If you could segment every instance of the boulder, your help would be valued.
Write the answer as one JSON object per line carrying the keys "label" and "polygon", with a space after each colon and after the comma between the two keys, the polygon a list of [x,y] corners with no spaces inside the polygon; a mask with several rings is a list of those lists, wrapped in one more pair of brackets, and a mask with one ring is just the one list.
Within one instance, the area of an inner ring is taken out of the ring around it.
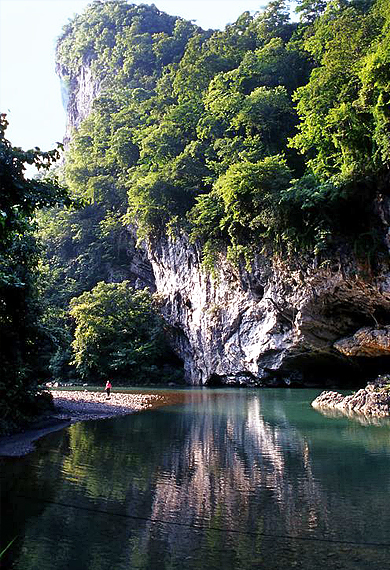
{"label": "boulder", "polygon": [[376,388],[375,385],[370,384],[365,388],[361,389],[350,395],[344,396],[338,392],[330,391],[324,391],[313,401],[311,405],[316,408],[333,409],[343,411],[347,413],[352,412],[361,413],[367,416],[385,417],[390,415],[390,385],[386,388]]}

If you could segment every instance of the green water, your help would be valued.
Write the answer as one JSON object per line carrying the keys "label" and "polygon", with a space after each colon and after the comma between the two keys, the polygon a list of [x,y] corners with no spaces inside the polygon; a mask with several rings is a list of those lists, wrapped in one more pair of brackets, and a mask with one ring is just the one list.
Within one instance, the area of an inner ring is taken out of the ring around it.
{"label": "green water", "polygon": [[327,417],[311,408],[310,402],[319,392],[311,390],[186,390],[186,403],[116,419],[80,423],[40,440],[36,451],[21,459],[0,459],[2,500],[1,521],[2,545],[18,537],[3,559],[4,567],[20,570],[71,570],[276,569],[356,569],[384,570],[390,567],[390,422],[383,420],[367,425],[355,419]]}

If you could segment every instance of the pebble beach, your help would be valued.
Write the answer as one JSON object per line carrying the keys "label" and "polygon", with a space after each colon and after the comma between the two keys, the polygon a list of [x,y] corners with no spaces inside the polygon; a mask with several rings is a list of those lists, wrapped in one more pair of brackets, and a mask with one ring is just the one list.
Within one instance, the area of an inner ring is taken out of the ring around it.
{"label": "pebble beach", "polygon": [[34,450],[34,442],[45,435],[61,429],[79,421],[107,419],[111,417],[120,416],[147,410],[151,410],[169,403],[175,403],[171,397],[161,393],[119,393],[111,392],[109,399],[104,391],[78,390],[50,390],[53,397],[54,408],[49,415],[39,418],[34,426],[24,432],[0,438],[0,456],[19,457],[27,454]]}
{"label": "pebble beach", "polygon": [[160,394],[122,393],[118,393],[112,392],[108,399],[106,393],[101,391],[74,390],[70,391],[60,390],[51,390],[55,407],[55,411],[54,415],[59,419],[69,419],[71,423],[78,421],[93,419],[103,419],[120,415],[124,415],[160,406],[166,403],[166,397]]}

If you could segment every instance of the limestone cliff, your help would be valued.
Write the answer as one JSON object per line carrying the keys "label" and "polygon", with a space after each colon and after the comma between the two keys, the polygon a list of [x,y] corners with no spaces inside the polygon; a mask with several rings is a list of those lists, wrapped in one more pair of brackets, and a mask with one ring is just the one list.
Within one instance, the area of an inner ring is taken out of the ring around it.
{"label": "limestone cliff", "polygon": [[81,67],[78,75],[73,75],[69,78],[67,70],[58,65],[56,70],[61,80],[62,93],[63,103],[66,107],[67,115],[67,121],[66,132],[64,136],[64,144],[67,148],[71,138],[73,129],[77,129],[83,120],[87,117],[91,110],[93,102],[99,94],[101,90],[101,84],[94,76],[90,65],[85,65]]}
{"label": "limestone cliff", "polygon": [[[170,326],[172,347],[184,362],[186,379],[190,384],[281,385],[334,382],[341,384],[347,380],[373,376],[389,367],[389,340],[390,304],[390,274],[388,260],[383,259],[373,272],[368,268],[362,268],[348,250],[323,267],[314,262],[295,260],[292,265],[281,259],[268,259],[259,255],[254,261],[251,271],[233,267],[221,255],[217,277],[204,272],[201,261],[200,246],[191,244],[185,234],[175,238],[162,237],[136,250],[133,229],[129,229],[129,239],[134,260],[130,269],[135,286],[148,286],[160,296],[163,315]],[[86,67],[72,83],[68,108],[68,135],[88,113],[99,89],[98,83],[92,80],[90,68]],[[390,201],[378,194],[377,205],[382,233],[389,248]],[[370,327],[370,350],[350,347],[367,341],[367,335],[355,335],[362,327]]]}
{"label": "limestone cliff", "polygon": [[148,253],[153,268],[157,290],[163,299],[163,314],[173,328],[173,345],[184,361],[187,379],[193,384],[286,384],[308,382],[320,383],[332,378],[334,383],[342,383],[349,377],[376,373],[385,362],[381,359],[388,355],[388,346],[383,340],[383,334],[389,335],[388,328],[382,329],[376,348],[373,354],[349,355],[339,349],[340,341],[365,325],[374,325],[374,331],[390,317],[390,273],[384,272],[375,279],[363,279],[355,274],[353,264],[322,268],[314,266],[293,269],[286,263],[259,257],[255,260],[252,271],[232,268],[222,256],[218,275],[215,279],[202,269],[199,250],[184,236],[174,239],[162,239],[149,246]]}

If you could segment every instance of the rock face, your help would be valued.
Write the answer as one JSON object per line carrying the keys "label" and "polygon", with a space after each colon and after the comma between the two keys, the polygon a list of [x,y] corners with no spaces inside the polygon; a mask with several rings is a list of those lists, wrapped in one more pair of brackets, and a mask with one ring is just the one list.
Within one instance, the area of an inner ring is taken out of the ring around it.
{"label": "rock face", "polygon": [[250,273],[242,269],[235,269],[221,256],[218,275],[215,279],[202,269],[200,252],[184,235],[175,239],[163,238],[148,246],[148,256],[153,268],[157,292],[162,296],[163,314],[172,327],[172,344],[184,362],[187,381],[192,384],[274,385],[307,382],[319,384],[333,377],[333,383],[342,383],[346,377],[359,375],[367,364],[358,358],[367,354],[350,355],[340,350],[341,339],[377,318],[390,315],[390,276],[384,272],[382,279],[376,282],[359,280],[352,270],[347,276],[344,268],[326,269],[313,266],[294,270],[280,262],[257,258]]}
{"label": "rock face", "polygon": [[[146,249],[137,246],[137,241],[136,230],[134,226],[128,226],[126,233],[125,231],[123,237],[125,253],[125,261],[127,265],[123,279],[128,279],[135,289],[139,289],[147,287],[150,291],[155,292],[156,288],[155,278],[152,266],[148,257],[148,253]],[[117,274],[112,274],[110,277],[110,281],[121,281],[121,276]]]}
{"label": "rock face", "polygon": [[367,416],[385,417],[390,415],[390,384],[388,389],[381,389],[370,383],[366,388],[362,389],[351,395],[345,396],[337,392],[329,391],[322,392],[312,403],[312,407],[323,409],[331,409],[338,410],[347,414],[351,412],[361,413]]}
{"label": "rock face", "polygon": [[90,65],[86,65],[81,67],[78,75],[72,75],[69,85],[65,69],[57,66],[57,73],[61,80],[63,96],[63,100],[66,105],[67,111],[67,121],[66,132],[64,138],[64,144],[66,148],[70,141],[73,129],[77,128],[88,115],[90,113],[94,99],[98,96],[101,90],[101,84],[93,75]]}
{"label": "rock face", "polygon": [[390,326],[384,326],[380,328],[364,327],[357,331],[353,336],[339,340],[334,345],[336,349],[347,356],[358,356],[372,358],[390,355]]}

